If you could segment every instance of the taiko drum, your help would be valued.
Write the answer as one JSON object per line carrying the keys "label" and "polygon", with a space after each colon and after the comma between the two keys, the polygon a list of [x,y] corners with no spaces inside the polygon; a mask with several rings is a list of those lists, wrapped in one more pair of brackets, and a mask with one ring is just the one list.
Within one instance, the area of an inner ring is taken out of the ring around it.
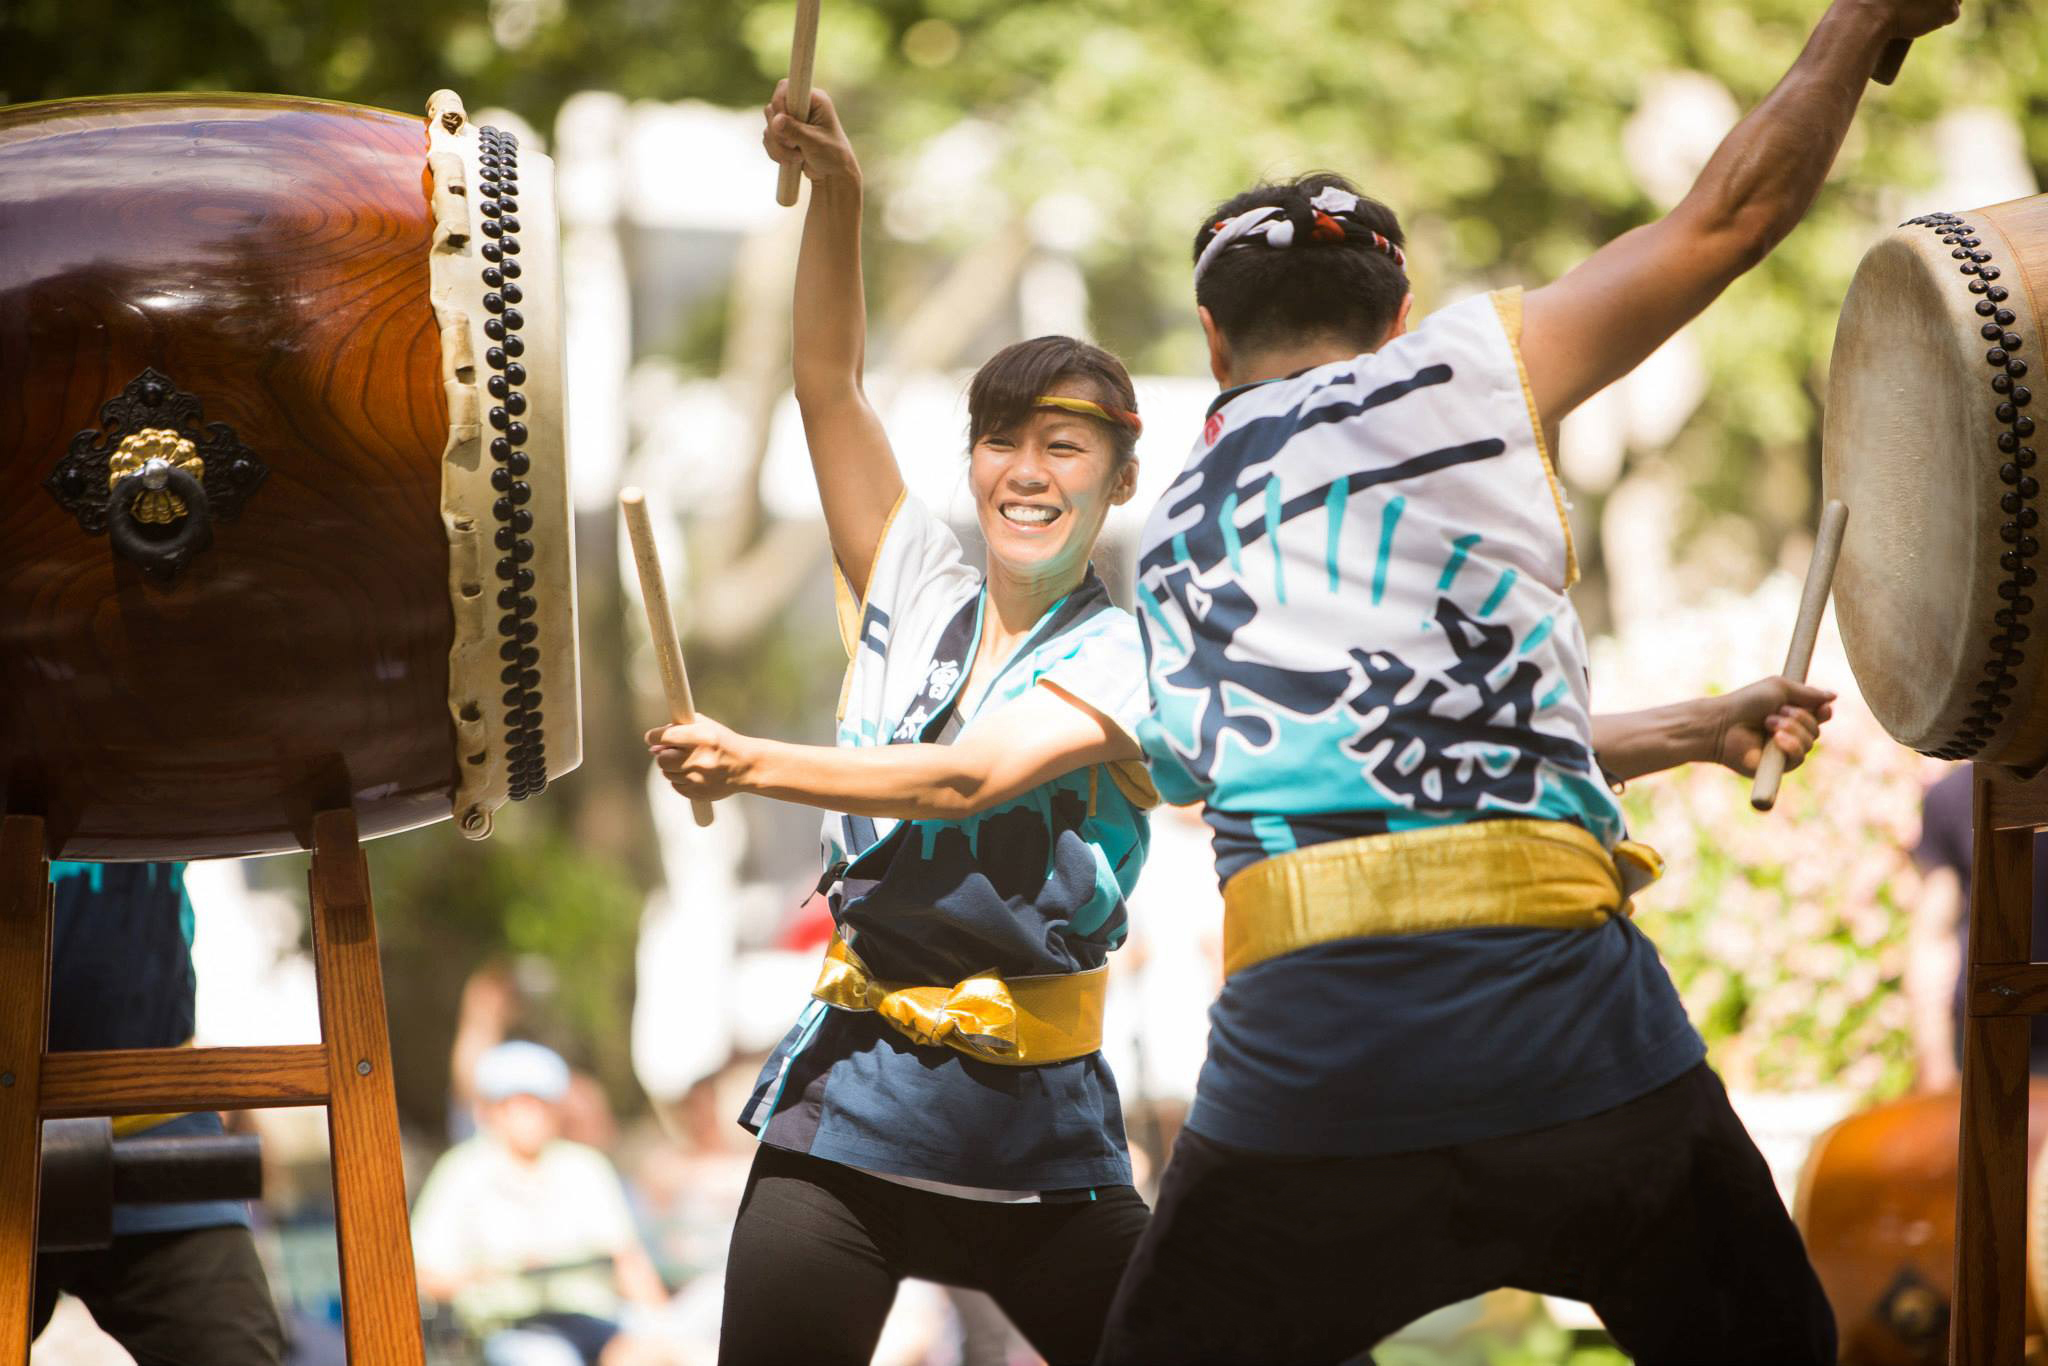
{"label": "taiko drum", "polygon": [[8,812],[43,815],[58,856],[113,860],[248,855],[306,847],[314,812],[351,806],[366,837],[450,817],[479,837],[502,802],[532,796],[580,760],[573,554],[562,405],[560,300],[552,170],[547,157],[469,119],[458,98],[442,91],[426,118],[269,95],[145,96],[61,101],[0,110],[0,795]]}

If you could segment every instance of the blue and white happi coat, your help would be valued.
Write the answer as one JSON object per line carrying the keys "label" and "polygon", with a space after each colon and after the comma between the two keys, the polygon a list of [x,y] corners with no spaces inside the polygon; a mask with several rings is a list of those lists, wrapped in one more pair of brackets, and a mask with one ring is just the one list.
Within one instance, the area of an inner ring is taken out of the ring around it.
{"label": "blue and white happi coat", "polygon": [[[1566,592],[1577,575],[1566,512],[1519,355],[1521,292],[1512,289],[1459,302],[1375,351],[1220,395],[1184,471],[1151,515],[1142,537],[1138,596],[1154,710],[1140,734],[1165,799],[1204,802],[1223,878],[1263,859],[1316,843],[1498,817],[1577,823],[1611,847],[1624,820],[1592,754],[1586,641]],[[1212,1138],[1253,1148],[1355,1154],[1434,1146],[1563,1121],[1632,1098],[1699,1060],[1702,1052],[1653,949],[1625,918],[1596,931],[1492,929],[1345,941],[1301,950],[1232,975],[1212,1015],[1211,1051],[1189,1124]]]}
{"label": "blue and white happi coat", "polygon": [[[1099,968],[1126,934],[1126,905],[1149,843],[1145,810],[1157,800],[1141,762],[1074,770],[987,812],[960,820],[897,821],[828,813],[823,828],[826,868],[839,871],[832,904],[841,935],[880,980],[948,985],[992,968],[1010,978]],[[741,1120],[769,1143],[880,1173],[985,1190],[1054,1192],[1128,1183],[1131,1178],[1115,1084],[1101,1055],[1030,1068],[984,1063],[947,1048],[916,1046],[872,1013],[850,1013],[811,1001],[765,1067]],[[841,633],[850,657],[837,740],[850,747],[942,741],[1042,684],[1078,700],[1134,735],[1148,705],[1136,622],[1113,604],[1092,568],[1081,585],[1047,611],[1030,637],[972,698],[962,692],[980,641],[985,583],[948,527],[908,493],[893,513],[859,603],[841,591]]]}
{"label": "blue and white happi coat", "polygon": [[[1380,351],[1221,396],[1191,462],[1154,511],[1143,536],[1140,581],[1156,713],[1143,732],[1157,781],[1168,801],[1207,801],[1225,871],[1311,841],[1492,817],[1554,818],[1581,824],[1611,846],[1623,828],[1619,810],[1592,760],[1585,640],[1566,591],[1577,574],[1568,523],[1495,299],[1486,295],[1449,309]],[[1334,816],[1349,828],[1324,834]]]}

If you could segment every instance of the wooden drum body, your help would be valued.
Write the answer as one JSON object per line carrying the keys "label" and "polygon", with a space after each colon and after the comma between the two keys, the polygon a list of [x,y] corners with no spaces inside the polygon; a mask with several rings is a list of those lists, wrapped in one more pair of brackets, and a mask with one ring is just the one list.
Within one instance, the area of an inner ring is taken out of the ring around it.
{"label": "wooden drum body", "polygon": [[473,124],[445,91],[422,120],[359,107],[266,96],[151,96],[65,101],[0,110],[0,797],[8,812],[45,816],[55,854],[92,860],[251,855],[308,847],[313,812],[351,805],[366,837],[455,816],[467,835],[482,836],[501,802],[533,794],[580,760],[573,558],[562,418],[560,312],[551,166],[545,157]]}
{"label": "wooden drum body", "polygon": [[[1801,1178],[1795,1213],[1811,1259],[1836,1315],[1845,1366],[1935,1366],[1948,1360],[1950,1306],[1953,1297],[1960,1096],[1954,1091],[1879,1105],[1844,1121],[1818,1139]],[[2048,1081],[2035,1080],[2030,1097],[2027,1332],[2038,1333],[2048,1296],[2048,1174],[2043,1168],[2042,1139],[2048,1132]]]}
{"label": "wooden drum body", "polygon": [[2033,400],[2043,378],[2042,304],[2048,304],[2048,195],[1964,212],[1924,215],[1900,227],[1866,254],[1845,301],[1834,349],[1825,428],[1825,491],[1851,510],[1834,591],[1842,638],[1862,692],[1880,722],[1899,742],[1931,755],[2033,768],[2048,760],[2048,704],[2042,686],[2048,661],[2048,586],[2040,582],[2044,473],[2037,460],[2043,405]]}

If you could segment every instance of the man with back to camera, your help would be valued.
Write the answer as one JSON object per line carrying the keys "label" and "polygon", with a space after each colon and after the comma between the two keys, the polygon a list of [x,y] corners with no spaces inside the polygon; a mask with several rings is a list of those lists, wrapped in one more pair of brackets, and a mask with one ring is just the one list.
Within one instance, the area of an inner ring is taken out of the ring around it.
{"label": "man with back to camera", "polygon": [[1732,132],[1672,214],[1613,241],[1555,284],[1472,297],[1411,330],[1402,233],[1393,213],[1328,174],[1252,189],[1217,208],[1195,238],[1196,296],[1221,394],[1185,471],[1154,511],[1141,542],[1139,601],[1155,709],[1141,736],[1168,801],[1204,800],[1226,889],[1225,977],[1196,1100],[1111,1315],[1104,1362],[1340,1361],[1440,1305],[1506,1285],[1591,1301],[1617,1342],[1643,1363],[1833,1363],[1833,1317],[1763,1161],[1732,1110],[1653,947],[1625,917],[1629,895],[1656,874],[1655,856],[1629,843],[1608,782],[1699,759],[1751,771],[1766,742],[1801,755],[1826,712],[1827,694],[1774,678],[1718,698],[1622,716],[1590,716],[1583,635],[1567,596],[1576,564],[1550,457],[1559,419],[1640,362],[1792,230],[1824,179],[1883,47],[1953,21],[1954,0],[1837,0],[1777,89]]}

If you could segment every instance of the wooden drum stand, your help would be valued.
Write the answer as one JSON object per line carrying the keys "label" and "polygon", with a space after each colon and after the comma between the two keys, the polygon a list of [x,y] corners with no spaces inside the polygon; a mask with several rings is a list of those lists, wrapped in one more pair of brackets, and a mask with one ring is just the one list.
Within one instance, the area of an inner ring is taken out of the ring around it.
{"label": "wooden drum stand", "polygon": [[2019,1366],[2024,1350],[2030,1016],[2048,1012],[2048,963],[2031,961],[2034,833],[2048,825],[2048,776],[2022,781],[1997,766],[1979,764],[1974,777],[1974,850],[1967,960],[1967,1011],[1963,1029],[1962,1093],[1955,1245],[1957,1260],[1952,1304],[1950,1362],[1955,1366]]}
{"label": "wooden drum stand", "polygon": [[[409,1235],[384,997],[366,865],[351,810],[324,811],[314,818],[309,895],[323,1042],[316,1045],[46,1053],[52,900],[44,822],[33,815],[0,817],[0,1366],[23,1366],[27,1359],[37,1226],[41,1120],[47,1118],[314,1105],[328,1106],[347,1350],[355,1366],[424,1366],[424,1352]],[[2024,1088],[2025,1032],[2021,1027],[2019,1065]]]}

